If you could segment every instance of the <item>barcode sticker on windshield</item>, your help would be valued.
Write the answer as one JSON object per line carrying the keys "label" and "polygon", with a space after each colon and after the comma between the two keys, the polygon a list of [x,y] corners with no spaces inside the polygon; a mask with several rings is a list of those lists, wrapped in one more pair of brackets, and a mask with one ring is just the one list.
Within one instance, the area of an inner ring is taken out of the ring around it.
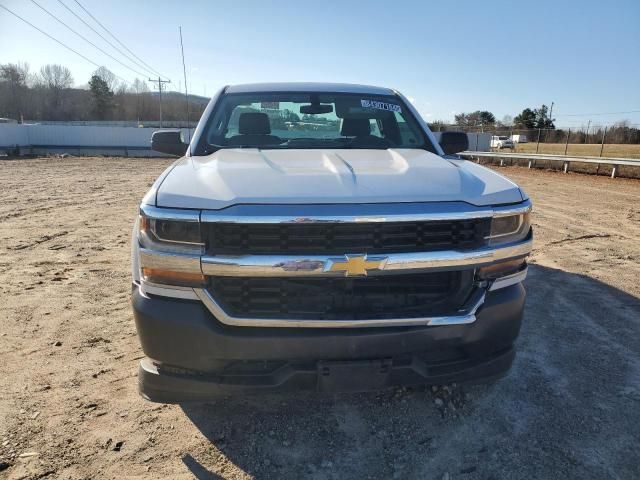
{"label": "barcode sticker on windshield", "polygon": [[279,102],[277,101],[262,101],[261,104],[261,109],[269,109],[278,110],[279,108]]}
{"label": "barcode sticker on windshield", "polygon": [[369,100],[361,99],[361,106],[364,108],[372,108],[401,113],[401,107],[398,105],[373,100]]}

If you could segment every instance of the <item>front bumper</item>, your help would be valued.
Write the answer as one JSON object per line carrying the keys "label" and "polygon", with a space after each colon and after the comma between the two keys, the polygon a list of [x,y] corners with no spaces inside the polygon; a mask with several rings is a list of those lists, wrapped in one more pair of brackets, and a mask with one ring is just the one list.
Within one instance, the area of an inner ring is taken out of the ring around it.
{"label": "front bumper", "polygon": [[199,301],[151,296],[145,296],[135,285],[132,296],[135,320],[143,351],[147,357],[141,363],[139,373],[140,393],[149,400],[163,402],[206,401],[223,395],[306,389],[334,391],[364,391],[396,385],[438,384],[454,382],[478,381],[501,376],[508,370],[514,357],[513,344],[519,332],[525,300],[524,289],[520,283],[494,291],[489,291],[473,323],[457,325],[342,329],[322,328],[281,328],[235,327],[222,323]]}

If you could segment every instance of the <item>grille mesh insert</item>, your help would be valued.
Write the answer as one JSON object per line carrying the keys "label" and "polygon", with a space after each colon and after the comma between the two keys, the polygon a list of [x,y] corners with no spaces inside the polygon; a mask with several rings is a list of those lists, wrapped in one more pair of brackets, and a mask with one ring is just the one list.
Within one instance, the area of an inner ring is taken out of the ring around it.
{"label": "grille mesh insert", "polygon": [[477,248],[483,246],[490,229],[490,218],[446,221],[352,223],[272,224],[204,223],[202,229],[207,252],[211,255],[220,254],[238,255],[245,254],[333,254],[356,253],[397,253],[454,249],[461,250]]}
{"label": "grille mesh insert", "polygon": [[282,277],[274,278],[210,277],[208,290],[224,310],[231,316],[254,318],[285,318],[330,320],[346,319],[409,318],[455,314],[472,292],[473,271],[449,271],[399,275],[381,275],[355,278],[341,277],[336,278]]}

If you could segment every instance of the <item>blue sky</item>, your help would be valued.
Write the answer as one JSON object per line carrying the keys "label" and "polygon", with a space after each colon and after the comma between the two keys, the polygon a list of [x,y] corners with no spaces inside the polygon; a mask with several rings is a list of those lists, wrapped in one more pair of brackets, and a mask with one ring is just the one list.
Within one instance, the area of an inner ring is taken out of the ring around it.
{"label": "blue sky", "polygon": [[[524,5],[506,1],[334,1],[258,1],[78,0],[140,58],[172,80],[172,89],[183,84],[177,25],[183,26],[188,81],[194,94],[209,95],[225,84],[261,81],[324,81],[361,83],[395,87],[410,97],[427,120],[452,120],[455,112],[487,109],[499,117],[554,101],[554,113],[560,126],[578,126],[590,120],[598,125],[624,119],[640,124],[640,1],[535,1]],[[0,8],[0,63],[25,61],[35,70],[47,63],[60,63],[71,69],[77,84],[85,84],[96,67],[60,46]],[[130,81],[137,76],[56,23],[29,0],[0,0],[2,4],[83,54]],[[116,58],[123,58],[55,0],[35,0]],[[572,114],[639,111],[635,113],[601,115],[567,116]],[[85,15],[73,0],[61,0],[80,15]]]}

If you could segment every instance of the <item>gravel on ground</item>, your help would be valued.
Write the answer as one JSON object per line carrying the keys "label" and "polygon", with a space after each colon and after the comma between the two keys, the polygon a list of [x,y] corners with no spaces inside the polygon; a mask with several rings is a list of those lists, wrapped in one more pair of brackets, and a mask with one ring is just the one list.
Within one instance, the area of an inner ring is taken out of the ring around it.
{"label": "gravel on ground", "polygon": [[252,478],[377,479],[381,478],[476,479],[587,478],[640,479],[640,181],[509,167],[496,169],[522,185],[534,201],[535,248],[531,260],[526,315],[513,368],[507,377],[491,385],[455,385],[342,395],[301,394],[227,399],[204,405],[167,406],[144,401],[137,393],[137,365],[142,356],[130,309],[130,229],[142,196],[170,159],[77,158],[0,161],[0,479],[64,478],[73,479],[106,478]]}

